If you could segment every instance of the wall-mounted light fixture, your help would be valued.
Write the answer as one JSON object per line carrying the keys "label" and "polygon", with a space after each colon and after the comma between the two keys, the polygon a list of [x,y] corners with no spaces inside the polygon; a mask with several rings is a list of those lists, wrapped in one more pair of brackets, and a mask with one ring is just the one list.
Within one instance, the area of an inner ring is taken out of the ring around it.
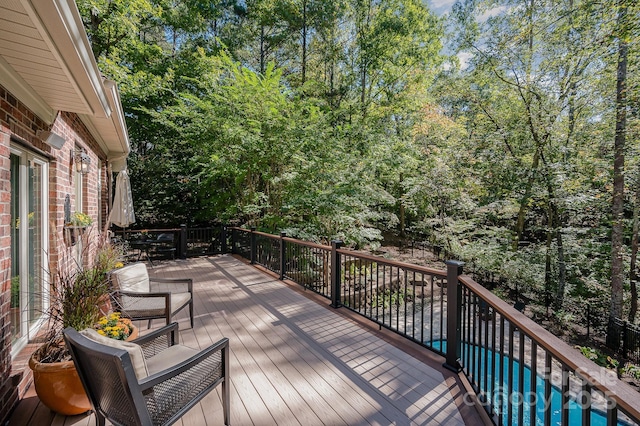
{"label": "wall-mounted light fixture", "polygon": [[89,170],[89,166],[91,162],[90,156],[86,153],[84,149],[77,149],[73,151],[76,171],[83,174],[88,174]]}
{"label": "wall-mounted light fixture", "polygon": [[38,130],[35,136],[42,140],[49,145],[57,149],[61,149],[65,142],[65,139],[61,136],[57,134],[50,131]]}

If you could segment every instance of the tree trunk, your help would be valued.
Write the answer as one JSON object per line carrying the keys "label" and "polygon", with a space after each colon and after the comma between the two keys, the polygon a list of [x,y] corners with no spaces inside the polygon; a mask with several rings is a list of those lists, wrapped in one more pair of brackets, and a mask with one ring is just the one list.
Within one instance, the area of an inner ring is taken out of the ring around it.
{"label": "tree trunk", "polygon": [[301,63],[302,61],[301,68],[301,85],[304,85],[306,80],[306,73],[307,51],[307,1],[303,0],[302,5],[303,9],[302,34],[302,54]]}
{"label": "tree trunk", "polygon": [[633,217],[633,228],[631,248],[630,271],[631,305],[628,320],[634,324],[638,306],[637,282],[638,278],[637,271],[637,258],[639,245],[638,243],[640,224],[640,175],[636,177],[635,186],[636,184]]}
{"label": "tree trunk", "polygon": [[260,72],[263,76],[264,75],[265,69],[265,55],[266,57],[265,50],[265,30],[264,25],[261,26],[260,41]]}
{"label": "tree trunk", "polygon": [[512,248],[516,252],[524,231],[525,219],[528,204],[530,199],[536,171],[538,168],[541,148],[537,145],[532,162],[529,175],[525,189],[525,192],[521,200],[516,224],[515,235]]}
{"label": "tree trunk", "polygon": [[[611,290],[610,317],[621,318],[623,313],[623,286],[624,282],[623,245],[623,235],[624,225],[623,221],[624,203],[624,163],[626,120],[626,80],[628,47],[623,33],[626,26],[626,5],[624,0],[618,0],[618,52],[616,98],[616,119],[614,149],[614,172],[612,206],[612,233]],[[607,345],[611,347],[617,346],[617,339],[610,324],[607,336]]]}
{"label": "tree trunk", "polygon": [[556,210],[555,214],[557,227],[556,230],[556,238],[558,249],[558,289],[557,293],[556,298],[558,305],[562,308],[564,300],[565,291],[566,283],[566,264],[564,256],[564,250],[562,234],[562,227]]}
{"label": "tree trunk", "polygon": [[366,115],[366,65],[363,59],[362,63],[361,76],[361,92],[360,96],[362,115],[364,118]]}
{"label": "tree trunk", "polygon": [[404,238],[406,235],[405,211],[405,207],[403,203],[403,183],[403,173],[400,173],[399,178],[399,190],[400,194],[399,207],[399,218],[400,236]]}
{"label": "tree trunk", "polygon": [[566,265],[564,255],[564,250],[562,234],[563,225],[556,205],[554,200],[556,199],[555,193],[545,159],[542,156],[542,160],[545,167],[545,176],[547,183],[547,188],[549,199],[548,203],[549,229],[547,239],[547,246],[548,268],[550,268],[550,241],[555,233],[558,255],[558,281],[556,291],[556,296],[554,302],[554,310],[561,310],[563,306],[566,286]]}
{"label": "tree trunk", "polygon": [[545,265],[545,300],[546,314],[549,315],[549,309],[551,305],[551,286],[552,282],[551,265],[551,248],[553,240],[553,216],[549,207],[548,212],[548,228],[546,242]]}

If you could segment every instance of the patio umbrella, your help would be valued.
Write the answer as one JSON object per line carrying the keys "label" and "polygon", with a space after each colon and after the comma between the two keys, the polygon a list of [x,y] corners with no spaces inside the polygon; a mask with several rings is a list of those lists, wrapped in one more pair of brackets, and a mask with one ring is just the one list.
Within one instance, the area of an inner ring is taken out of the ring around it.
{"label": "patio umbrella", "polygon": [[135,222],[135,217],[133,207],[133,203],[129,178],[126,168],[118,173],[116,180],[115,194],[112,209],[109,218],[110,223],[123,228],[127,227]]}

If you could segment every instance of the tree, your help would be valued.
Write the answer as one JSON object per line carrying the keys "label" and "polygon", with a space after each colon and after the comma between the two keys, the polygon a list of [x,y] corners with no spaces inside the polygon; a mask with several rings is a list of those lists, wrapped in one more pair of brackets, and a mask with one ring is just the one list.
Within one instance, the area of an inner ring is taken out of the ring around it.
{"label": "tree", "polygon": [[[611,272],[611,296],[610,319],[623,317],[623,286],[625,277],[623,256],[624,208],[625,185],[624,180],[625,140],[626,132],[627,86],[626,88],[628,50],[627,34],[628,28],[628,5],[626,0],[618,0],[617,7],[617,19],[616,30],[618,41],[616,84],[616,96],[615,107],[616,111],[614,149],[613,178],[612,219],[611,245],[612,249]],[[618,339],[615,329],[611,320],[607,335],[607,342],[610,347],[615,347]]]}

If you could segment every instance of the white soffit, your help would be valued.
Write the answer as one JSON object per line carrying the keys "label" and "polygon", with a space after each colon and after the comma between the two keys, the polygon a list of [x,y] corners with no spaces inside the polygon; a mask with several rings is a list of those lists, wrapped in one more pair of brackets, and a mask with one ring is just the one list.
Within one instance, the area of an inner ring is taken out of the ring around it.
{"label": "white soffit", "polygon": [[79,13],[74,0],[0,0],[0,83],[31,110],[48,124],[52,124],[58,111],[77,112],[110,158],[129,153],[129,141],[116,84],[105,81],[99,71]]}
{"label": "white soffit", "polygon": [[[43,114],[42,119],[50,124],[52,114],[43,111],[41,99],[53,111],[64,111],[108,117],[111,112],[98,69],[74,1],[70,0],[0,0],[0,56],[3,61],[0,65],[1,79],[6,88],[16,95],[38,114]],[[25,95],[26,91],[31,91],[31,95]]]}

